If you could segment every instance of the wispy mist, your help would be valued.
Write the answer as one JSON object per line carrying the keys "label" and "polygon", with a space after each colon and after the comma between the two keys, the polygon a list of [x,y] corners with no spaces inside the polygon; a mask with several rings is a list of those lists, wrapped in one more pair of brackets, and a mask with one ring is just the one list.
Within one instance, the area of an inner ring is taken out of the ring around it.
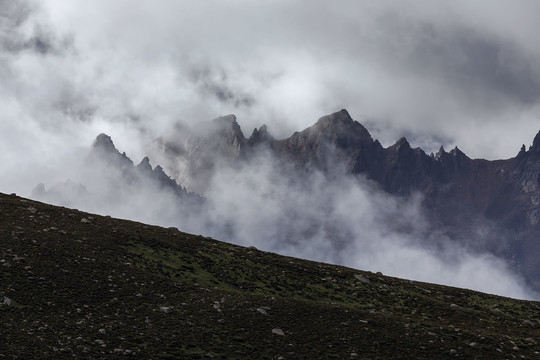
{"label": "wispy mist", "polygon": [[129,136],[123,136],[123,123],[145,134],[159,135],[175,120],[195,122],[233,112],[242,119],[246,130],[267,123],[279,138],[311,125],[313,119],[345,107],[361,121],[369,121],[372,134],[386,146],[407,133],[412,146],[422,146],[428,153],[442,145],[449,149],[457,145],[472,157],[503,158],[513,157],[538,129],[538,100],[540,92],[540,49],[534,36],[540,29],[535,17],[540,5],[532,0],[510,6],[502,2],[481,2],[456,1],[435,5],[428,1],[406,1],[383,3],[339,1],[335,2],[311,1],[309,7],[294,0],[259,3],[247,1],[187,1],[158,4],[144,0],[134,1],[1,1],[0,60],[2,122],[12,121],[37,123],[23,134],[40,130],[48,133],[61,132],[72,123],[106,123],[116,131],[111,135],[131,153],[141,152]]}
{"label": "wispy mist", "polygon": [[249,160],[232,165],[219,162],[215,165],[205,203],[199,206],[174,197],[172,193],[140,182],[127,182],[119,168],[109,166],[106,161],[71,168],[76,181],[86,184],[83,192],[74,182],[53,186],[45,198],[37,195],[38,199],[100,213],[169,227],[173,226],[185,231],[247,246],[254,246],[261,250],[348,266],[403,278],[448,284],[512,297],[532,299],[537,297],[503,261],[487,253],[481,253],[449,239],[434,239],[426,235],[428,225],[422,212],[420,195],[403,198],[393,197],[382,192],[368,180],[347,175],[337,166],[327,175],[314,170],[307,176],[300,176],[267,152],[261,151]]}
{"label": "wispy mist", "polygon": [[[500,260],[456,246],[443,249],[425,247],[424,220],[418,198],[398,199],[376,192],[367,181],[347,177],[328,179],[315,171],[306,183],[281,175],[270,157],[262,155],[240,169],[220,168],[211,179],[204,211],[194,212],[181,206],[167,193],[132,186],[118,187],[122,182],[115,170],[90,167],[83,160],[94,137],[102,131],[112,136],[117,147],[138,163],[146,154],[146,146],[181,120],[193,126],[220,115],[236,113],[245,131],[267,124],[278,139],[311,125],[319,117],[345,107],[386,146],[406,134],[412,146],[421,146],[428,152],[457,145],[471,157],[506,158],[516,155],[522,143],[528,145],[539,128],[540,48],[535,34],[540,33],[539,2],[525,1],[510,5],[501,1],[453,1],[442,4],[429,1],[374,2],[360,1],[312,1],[307,4],[297,1],[252,2],[239,0],[162,2],[130,1],[0,0],[0,155],[2,162],[0,191],[28,195],[42,181],[47,190],[69,179],[74,183],[57,187],[73,189],[69,197],[53,197],[50,201],[69,204],[82,209],[169,226],[267,250],[338,263],[399,276],[457,285],[519,297],[532,297]],[[159,159],[150,158],[155,167]]]}

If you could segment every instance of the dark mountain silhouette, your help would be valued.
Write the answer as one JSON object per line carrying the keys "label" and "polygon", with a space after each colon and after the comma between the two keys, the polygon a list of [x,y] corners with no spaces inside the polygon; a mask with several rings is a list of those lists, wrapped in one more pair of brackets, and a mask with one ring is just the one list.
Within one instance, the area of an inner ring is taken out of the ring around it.
{"label": "dark mountain silhouette", "polygon": [[159,138],[155,141],[160,153],[165,154],[165,164],[170,174],[178,180],[181,184],[198,193],[203,193],[208,190],[209,184],[215,165],[219,163],[229,163],[240,156],[247,143],[234,115],[226,115],[218,118],[203,126],[196,133],[179,124],[175,128],[167,138]]}
{"label": "dark mountain silhouette", "polygon": [[[476,250],[489,251],[509,261],[536,290],[540,289],[540,220],[540,131],[527,151],[524,145],[515,158],[492,161],[470,158],[457,148],[447,152],[441,147],[437,154],[427,155],[421,148],[412,148],[405,137],[386,148],[372,138],[368,130],[352,118],[345,109],[321,118],[312,126],[285,139],[277,140],[270,134],[265,126],[254,130],[250,138],[245,138],[233,114],[218,118],[209,123],[203,132],[196,135],[182,129],[182,136],[174,135],[157,140],[166,163],[173,173],[182,175],[177,177],[181,183],[195,191],[204,192],[208,187],[208,180],[218,164],[230,166],[254,156],[262,150],[272,154],[288,172],[292,171],[299,176],[309,176],[310,171],[317,170],[331,176],[351,175],[369,178],[381,191],[401,197],[421,194],[424,213],[430,226],[425,238],[433,242],[458,242]],[[182,163],[182,171],[174,167]]]}
{"label": "dark mountain silhouette", "polygon": [[[90,151],[85,160],[86,166],[102,174],[101,179],[105,182],[113,183],[105,187],[117,191],[119,187],[131,187],[136,190],[156,191],[165,191],[176,197],[180,201],[185,202],[191,206],[200,206],[204,200],[198,195],[188,191],[165,173],[162,167],[157,165],[153,169],[147,156],[136,166],[125,152],[121,153],[117,150],[110,136],[102,133],[98,135],[92,144]],[[72,207],[72,199],[89,199],[93,196],[87,189],[85,185],[74,183],[71,179],[66,181],[54,184],[48,191],[42,183],[37,185],[32,192],[32,197],[39,200],[53,202]],[[117,183],[120,177],[121,182]]]}
{"label": "dark mountain silhouette", "polygon": [[[420,196],[422,214],[427,224],[418,234],[418,229],[401,223],[394,215],[384,220],[388,228],[413,236],[431,247],[459,245],[477,253],[488,252],[504,259],[536,290],[540,290],[540,214],[540,132],[527,151],[524,145],[515,158],[492,161],[470,158],[456,147],[447,153],[442,147],[436,154],[427,155],[421,148],[412,148],[405,137],[386,148],[373,138],[365,127],[353,120],[345,109],[333,114],[320,118],[314,125],[283,139],[275,139],[264,125],[254,130],[249,138],[245,137],[234,115],[220,117],[194,130],[179,125],[165,137],[156,140],[158,158],[162,166],[151,167],[149,158],[145,157],[136,167],[125,153],[120,153],[109,136],[101,134],[97,137],[86,160],[110,184],[106,187],[112,201],[124,201],[116,189],[129,188],[128,195],[140,190],[146,193],[167,191],[183,205],[184,210],[204,216],[208,209],[203,196],[208,191],[215,173],[222,170],[242,171],[242,165],[271,158],[275,172],[300,186],[315,172],[324,174],[330,182],[345,176],[365,178],[374,189],[404,199]],[[303,218],[302,224],[295,224],[294,217],[302,218],[296,209],[289,214],[290,221],[280,225],[279,237],[296,246],[310,246],[304,241],[319,230],[330,235],[334,248],[341,250],[350,245],[350,234],[337,224],[320,222],[320,218]],[[33,192],[34,198],[46,201],[54,198],[63,205],[70,206],[69,198],[92,199],[85,186],[68,181],[53,186],[47,191],[41,183]],[[225,228],[217,232],[230,241],[234,241],[234,234]],[[223,226],[208,219],[208,227],[219,228]]]}
{"label": "dark mountain silhouette", "polygon": [[95,140],[92,145],[91,151],[87,159],[88,162],[98,162],[121,170],[124,177],[127,183],[134,183],[144,186],[150,186],[160,190],[164,190],[169,191],[181,199],[202,200],[197,194],[190,193],[173,179],[165,173],[162,167],[158,165],[153,168],[151,167],[149,157],[145,157],[136,167],[130,158],[126,156],[125,152],[121,153],[116,149],[110,136],[102,133]]}

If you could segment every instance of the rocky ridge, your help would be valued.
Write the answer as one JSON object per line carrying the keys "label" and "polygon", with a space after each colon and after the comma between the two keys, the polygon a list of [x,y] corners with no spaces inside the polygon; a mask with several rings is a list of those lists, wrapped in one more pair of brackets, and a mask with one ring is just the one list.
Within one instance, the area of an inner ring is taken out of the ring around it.
{"label": "rocky ridge", "polygon": [[[359,122],[354,120],[345,109],[321,118],[313,125],[284,139],[275,139],[264,125],[254,130],[249,138],[245,137],[234,115],[222,116],[206,124],[198,132],[179,125],[167,136],[156,140],[153,155],[163,165],[152,168],[147,156],[136,167],[125,153],[120,153],[109,136],[100,133],[93,144],[87,163],[107,164],[104,172],[119,171],[123,185],[153,191],[169,191],[188,206],[198,206],[204,202],[204,198],[187,190],[203,194],[208,191],[215,172],[225,169],[236,171],[241,165],[253,160],[264,161],[270,157],[276,165],[275,172],[301,182],[316,171],[330,178],[348,176],[368,179],[380,191],[402,198],[420,195],[423,214],[429,226],[423,234],[414,234],[430,245],[442,245],[454,242],[478,252],[489,252],[507,261],[535,290],[540,291],[540,264],[537,260],[540,256],[540,148],[540,131],[528,149],[524,145],[515,158],[493,161],[470,158],[457,147],[448,152],[443,147],[435,154],[428,155],[421,148],[412,148],[405,137],[385,149]],[[85,187],[70,181],[53,186],[48,192],[42,184],[34,190],[34,198],[45,200],[71,194],[91,198]],[[300,236],[293,228],[286,231],[288,237]],[[336,248],[343,245],[336,238]]]}
{"label": "rocky ridge", "polygon": [[270,135],[266,126],[254,130],[251,136],[246,139],[233,115],[218,118],[211,122],[205,132],[196,136],[183,134],[159,139],[159,156],[168,172],[182,174],[176,178],[189,189],[203,193],[208,190],[209,180],[218,167],[229,167],[259,154],[262,149],[273,157],[279,165],[295,176],[310,176],[310,171],[319,171],[331,176],[354,176],[368,178],[384,192],[401,197],[421,194],[424,212],[430,225],[431,239],[438,238],[448,241],[458,241],[478,250],[487,250],[509,261],[536,289],[540,289],[540,264],[536,260],[540,255],[540,167],[540,131],[527,151],[524,145],[515,158],[492,161],[470,158],[457,147],[448,152],[442,147],[437,153],[428,155],[421,148],[412,148],[405,137],[386,148],[373,138],[365,127],[353,119],[345,109],[321,118],[312,126],[279,140]]}
{"label": "rocky ridge", "polygon": [[[177,197],[179,201],[188,203],[193,206],[202,203],[203,199],[198,195],[188,191],[165,173],[162,167],[158,165],[152,168],[148,157],[144,157],[139,164],[135,166],[132,160],[127,156],[125,152],[121,153],[117,150],[110,136],[100,133],[92,143],[89,154],[84,161],[87,168],[96,173],[102,173],[102,176],[98,176],[101,180],[116,183],[120,180],[120,187],[132,187],[136,192],[145,190],[151,192],[166,191]],[[38,184],[32,192],[32,198],[57,203],[68,206],[72,205],[72,199],[90,199],[93,195],[88,191],[86,186],[67,179],[67,181],[55,184],[47,190],[44,184]],[[114,176],[108,177],[112,172],[119,177]],[[114,188],[119,184],[107,187]]]}

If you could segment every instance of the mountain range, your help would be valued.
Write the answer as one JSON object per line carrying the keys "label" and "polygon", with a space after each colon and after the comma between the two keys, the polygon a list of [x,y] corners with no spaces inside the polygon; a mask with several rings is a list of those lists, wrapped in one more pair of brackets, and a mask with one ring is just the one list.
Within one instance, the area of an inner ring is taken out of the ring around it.
{"label": "mountain range", "polygon": [[[188,202],[194,212],[205,206],[205,195],[210,191],[213,177],[224,170],[242,172],[242,164],[272,160],[275,172],[292,181],[300,184],[315,173],[322,174],[330,183],[345,176],[367,182],[374,191],[400,199],[419,198],[422,215],[427,224],[420,230],[398,225],[398,231],[417,237],[430,246],[451,246],[455,244],[479,252],[488,252],[507,261],[515,271],[522,275],[533,289],[540,290],[540,216],[540,131],[528,149],[524,145],[516,156],[510,159],[492,161],[470,158],[456,147],[447,153],[443,147],[435,154],[426,154],[421,148],[412,148],[405,137],[385,149],[378,140],[372,138],[368,130],[352,118],[345,109],[321,118],[312,126],[285,139],[275,139],[264,125],[253,131],[250,137],[245,137],[234,115],[223,116],[193,129],[179,123],[165,136],[157,138],[147,147],[148,153],[162,165],[152,169],[146,156],[137,167],[126,155],[115,148],[109,135],[101,134],[95,139],[87,163],[104,161],[121,172],[124,186],[150,186],[156,191],[164,189],[172,194],[181,202]],[[39,186],[34,192],[34,197],[46,200],[48,192]],[[292,229],[285,232],[284,239],[299,236],[300,232]],[[388,224],[399,223],[399,213]],[[334,242],[341,242],[338,235]]]}
{"label": "mountain range", "polygon": [[540,182],[540,131],[527,150],[524,144],[514,158],[492,161],[470,158],[456,147],[447,153],[443,147],[435,154],[428,155],[421,148],[412,148],[405,137],[386,148],[373,138],[365,127],[353,120],[346,109],[321,118],[312,126],[285,139],[277,140],[270,134],[265,126],[254,130],[249,139],[244,136],[233,114],[215,119],[201,137],[181,131],[157,140],[158,156],[166,164],[166,168],[188,187],[204,194],[213,168],[219,163],[226,162],[230,167],[263,151],[277,158],[283,172],[303,176],[315,169],[329,176],[351,176],[367,178],[381,191],[398,197],[421,196],[423,213],[428,221],[429,241],[459,242],[477,250],[486,250],[509,261],[536,289],[540,288]]}

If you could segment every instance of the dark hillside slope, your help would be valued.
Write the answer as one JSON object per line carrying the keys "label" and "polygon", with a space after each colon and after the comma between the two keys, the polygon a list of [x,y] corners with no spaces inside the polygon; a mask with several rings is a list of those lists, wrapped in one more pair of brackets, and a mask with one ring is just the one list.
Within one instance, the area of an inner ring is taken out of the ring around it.
{"label": "dark hillside slope", "polygon": [[290,258],[183,233],[179,231],[94,215],[0,194],[0,358],[77,358],[100,359],[122,358],[313,359],[436,359],[451,358],[476,359],[540,358],[540,303],[520,301],[461,289],[404,280],[342,267]]}

